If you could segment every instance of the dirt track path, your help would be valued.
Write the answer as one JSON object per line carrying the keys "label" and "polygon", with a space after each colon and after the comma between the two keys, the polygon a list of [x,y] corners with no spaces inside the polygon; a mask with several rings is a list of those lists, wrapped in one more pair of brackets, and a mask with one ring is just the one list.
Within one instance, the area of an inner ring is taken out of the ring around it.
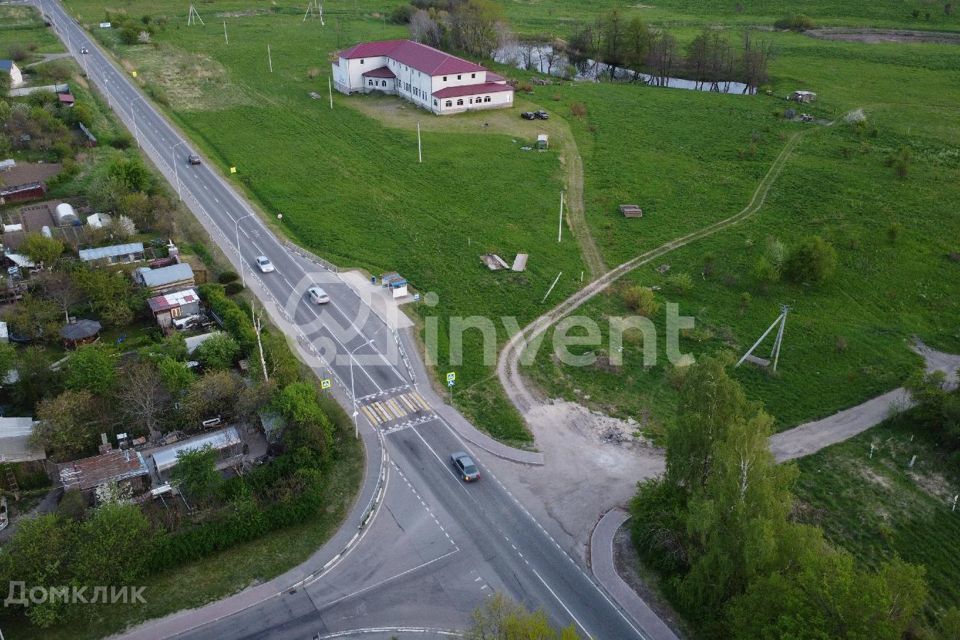
{"label": "dirt track path", "polygon": [[591,280],[597,279],[608,270],[586,220],[583,192],[584,178],[583,161],[571,131],[567,130],[568,137],[563,142],[562,161],[564,165],[567,186],[566,197],[566,222],[577,240]]}
{"label": "dirt track path", "polygon": [[752,215],[762,207],[771,187],[779,176],[787,160],[797,145],[803,133],[798,132],[791,137],[773,163],[746,206],[737,214],[675,239],[642,254],[604,274],[535,320],[511,338],[502,350],[497,363],[497,376],[512,402],[525,417],[540,402],[524,381],[520,366],[527,345],[535,341],[554,324],[584,304],[626,274],[670,252],[736,224]]}

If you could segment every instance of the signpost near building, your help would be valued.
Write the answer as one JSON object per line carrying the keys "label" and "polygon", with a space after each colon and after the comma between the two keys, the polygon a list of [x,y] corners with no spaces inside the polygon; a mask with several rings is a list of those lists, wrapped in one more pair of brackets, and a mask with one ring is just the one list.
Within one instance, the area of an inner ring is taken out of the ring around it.
{"label": "signpost near building", "polygon": [[456,372],[447,372],[446,377],[447,385],[450,390],[451,402],[453,395],[453,388],[456,382]]}

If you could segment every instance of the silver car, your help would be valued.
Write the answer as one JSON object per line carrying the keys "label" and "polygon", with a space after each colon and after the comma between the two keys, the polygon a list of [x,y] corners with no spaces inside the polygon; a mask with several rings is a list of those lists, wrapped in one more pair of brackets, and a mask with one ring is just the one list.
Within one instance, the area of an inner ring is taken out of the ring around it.
{"label": "silver car", "polygon": [[312,303],[320,305],[329,303],[330,301],[329,295],[325,291],[325,290],[318,286],[312,286],[306,291]]}

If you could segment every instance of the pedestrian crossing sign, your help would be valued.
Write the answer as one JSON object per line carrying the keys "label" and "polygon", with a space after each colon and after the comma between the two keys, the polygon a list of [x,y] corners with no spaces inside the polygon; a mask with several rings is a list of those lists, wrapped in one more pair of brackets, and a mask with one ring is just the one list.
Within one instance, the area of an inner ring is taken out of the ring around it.
{"label": "pedestrian crossing sign", "polygon": [[454,372],[448,372],[446,375],[446,380],[449,386],[453,386],[455,382],[456,378],[456,373]]}
{"label": "pedestrian crossing sign", "polygon": [[321,382],[321,388],[323,389],[327,389],[331,388],[332,384],[332,383],[331,379],[322,379]]}
{"label": "pedestrian crossing sign", "polygon": [[230,167],[230,172],[231,174],[235,174],[237,171],[236,167],[234,166],[232,167]]}

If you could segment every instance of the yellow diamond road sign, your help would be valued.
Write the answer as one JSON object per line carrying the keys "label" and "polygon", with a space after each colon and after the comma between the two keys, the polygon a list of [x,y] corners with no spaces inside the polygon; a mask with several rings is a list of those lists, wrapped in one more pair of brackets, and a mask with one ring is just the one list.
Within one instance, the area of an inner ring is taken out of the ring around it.
{"label": "yellow diamond road sign", "polygon": [[132,71],[132,75],[133,77],[137,77],[137,73],[136,71]]}
{"label": "yellow diamond road sign", "polygon": [[230,172],[231,174],[235,174],[237,171],[236,167],[234,166],[235,167],[230,167]]}
{"label": "yellow diamond road sign", "polygon": [[323,389],[327,389],[331,388],[332,384],[332,383],[331,379],[322,379],[321,382],[321,388]]}

